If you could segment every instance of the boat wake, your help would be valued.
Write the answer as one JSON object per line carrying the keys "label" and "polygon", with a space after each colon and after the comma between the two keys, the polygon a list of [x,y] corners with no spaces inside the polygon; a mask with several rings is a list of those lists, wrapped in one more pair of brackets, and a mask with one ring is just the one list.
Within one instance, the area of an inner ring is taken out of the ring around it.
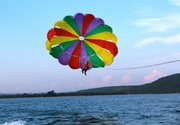
{"label": "boat wake", "polygon": [[2,124],[0,124],[1,125],[26,125],[26,121],[19,120],[19,121],[6,122]]}

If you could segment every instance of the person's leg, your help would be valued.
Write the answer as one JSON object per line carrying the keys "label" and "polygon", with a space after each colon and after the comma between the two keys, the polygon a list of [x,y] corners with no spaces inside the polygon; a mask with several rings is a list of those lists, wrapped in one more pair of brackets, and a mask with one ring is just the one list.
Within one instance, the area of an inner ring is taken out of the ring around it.
{"label": "person's leg", "polygon": [[86,70],[85,68],[84,73],[86,76],[87,69]]}

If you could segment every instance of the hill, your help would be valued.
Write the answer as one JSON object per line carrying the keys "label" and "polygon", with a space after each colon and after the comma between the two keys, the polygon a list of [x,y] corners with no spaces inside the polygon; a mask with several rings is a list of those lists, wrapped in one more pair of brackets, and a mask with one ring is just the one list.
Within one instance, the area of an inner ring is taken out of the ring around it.
{"label": "hill", "polygon": [[96,88],[84,90],[82,90],[74,92],[56,93],[53,91],[49,91],[46,93],[39,93],[29,94],[25,93],[21,94],[0,94],[0,98],[16,98],[39,97],[49,97],[68,96],[72,96],[91,95],[106,95],[125,94],[154,94],[173,93],[180,93],[180,73],[178,74],[176,74],[169,76],[164,77],[157,80],[151,83],[141,85],[133,86],[114,86],[108,87]]}
{"label": "hill", "polygon": [[120,86],[106,87],[90,89],[77,91],[76,93],[78,93],[88,95],[99,95],[120,94],[154,94],[171,93],[180,93],[180,73],[178,74],[171,75],[169,76],[163,77],[151,83],[143,84],[144,85],[130,86]]}

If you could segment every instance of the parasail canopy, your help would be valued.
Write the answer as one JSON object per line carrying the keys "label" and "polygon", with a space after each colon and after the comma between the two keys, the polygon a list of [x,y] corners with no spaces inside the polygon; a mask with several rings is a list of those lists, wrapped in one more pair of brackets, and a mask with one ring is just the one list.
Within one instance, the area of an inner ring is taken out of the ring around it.
{"label": "parasail canopy", "polygon": [[118,49],[116,45],[117,41],[117,37],[114,35],[111,27],[105,24],[103,20],[99,18],[95,18],[93,14],[86,14],[78,13],[73,16],[67,16],[62,19],[64,20],[60,20],[55,23],[53,28],[48,31],[47,35],[46,48],[54,58],[57,58],[60,64],[65,65],[69,65],[70,68],[75,69],[82,68],[82,70],[84,66],[84,62],[90,62],[90,65],[89,70],[90,68],[94,68],[103,67],[109,65],[113,62],[114,57],[118,54]]}

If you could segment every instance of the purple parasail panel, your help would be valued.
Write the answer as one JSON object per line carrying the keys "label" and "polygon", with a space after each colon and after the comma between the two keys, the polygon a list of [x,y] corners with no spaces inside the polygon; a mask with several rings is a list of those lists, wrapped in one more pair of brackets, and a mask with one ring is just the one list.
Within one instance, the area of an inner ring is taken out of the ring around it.
{"label": "purple parasail panel", "polygon": [[102,19],[98,18],[94,18],[88,27],[85,33],[85,36],[92,30],[96,27],[102,24],[104,24],[104,21]]}
{"label": "purple parasail panel", "polygon": [[[88,61],[90,62],[90,59],[89,58],[86,50],[83,42],[82,41],[81,48],[80,61],[80,66],[83,70],[84,66],[84,63]],[[91,63],[89,69],[93,68],[92,67],[92,64]]]}
{"label": "purple parasail panel", "polygon": [[81,36],[82,34],[82,28],[84,15],[81,13],[77,13],[74,17],[75,20],[80,33]]}
{"label": "purple parasail panel", "polygon": [[77,42],[72,45],[59,55],[58,60],[62,65],[68,65],[70,58],[71,57],[74,50],[79,42]]}

